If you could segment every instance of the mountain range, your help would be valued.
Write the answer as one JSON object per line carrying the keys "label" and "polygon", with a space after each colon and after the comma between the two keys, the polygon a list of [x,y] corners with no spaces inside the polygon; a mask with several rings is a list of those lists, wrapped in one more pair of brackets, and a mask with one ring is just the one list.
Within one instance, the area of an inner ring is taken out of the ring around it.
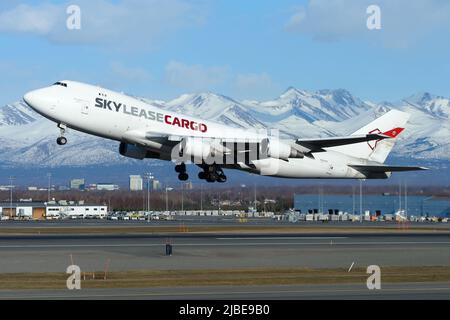
{"label": "mountain range", "polygon": [[[396,109],[411,113],[411,118],[407,128],[401,136],[393,152],[393,158],[404,158],[442,163],[450,162],[450,99],[424,92],[416,94],[398,101],[376,103],[360,100],[345,89],[310,91],[301,90],[291,87],[278,97],[269,101],[237,100],[223,95],[212,93],[185,94],[171,101],[155,101],[145,98],[139,99],[158,105],[163,108],[241,128],[265,128],[278,129],[283,136],[307,138],[349,134],[389,110]],[[23,101],[19,101],[0,107],[0,166],[5,167],[62,167],[69,166],[116,165],[122,163],[133,163],[134,160],[124,158],[118,154],[118,143],[69,130],[67,135],[69,142],[65,147],[56,146],[55,140],[59,133],[56,124],[42,117],[29,108]]]}

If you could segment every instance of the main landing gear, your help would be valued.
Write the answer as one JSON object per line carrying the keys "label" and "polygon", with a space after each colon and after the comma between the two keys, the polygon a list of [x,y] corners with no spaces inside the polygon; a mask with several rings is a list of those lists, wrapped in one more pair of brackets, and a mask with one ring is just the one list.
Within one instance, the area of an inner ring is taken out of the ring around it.
{"label": "main landing gear", "polygon": [[58,137],[56,141],[58,145],[62,146],[67,144],[67,138],[64,137],[65,131],[67,127],[63,124],[58,124],[58,126],[60,129],[60,137]]}
{"label": "main landing gear", "polygon": [[201,167],[204,171],[199,172],[198,177],[198,178],[202,180],[206,180],[209,183],[217,182],[221,183],[225,183],[227,180],[227,178],[222,169],[217,165],[205,165]]}
{"label": "main landing gear", "polygon": [[178,179],[181,181],[187,181],[189,179],[189,175],[186,172],[186,165],[183,163],[180,164],[175,166],[175,170],[178,174],[179,172]]}
{"label": "main landing gear", "polygon": [[[225,183],[227,180],[227,178],[220,166],[213,164],[215,165],[203,165],[199,166],[204,170],[199,172],[198,179],[205,180],[209,183],[219,182],[220,183]],[[186,166],[184,162],[180,164],[175,166],[175,170],[178,174],[178,179],[181,181],[186,181],[189,179],[189,175],[186,172]]]}

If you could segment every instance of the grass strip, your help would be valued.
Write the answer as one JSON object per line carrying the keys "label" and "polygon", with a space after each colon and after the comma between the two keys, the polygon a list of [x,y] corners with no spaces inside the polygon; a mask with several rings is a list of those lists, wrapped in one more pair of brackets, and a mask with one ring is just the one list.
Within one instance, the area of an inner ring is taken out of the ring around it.
{"label": "grass strip", "polygon": [[[349,272],[345,269],[270,268],[253,268],[249,269],[226,269],[204,270],[145,270],[114,272],[110,272],[105,276],[104,272],[82,272],[81,279],[81,288],[125,288],[203,286],[224,285],[240,286],[245,285],[334,284],[346,284],[359,283],[364,284],[369,276],[364,268],[356,268]],[[438,282],[450,282],[450,266],[428,266],[426,267],[385,267],[381,269],[381,279],[383,283]],[[69,275],[62,273],[19,273],[15,274],[0,274],[0,290],[13,289],[66,289],[66,281]]]}

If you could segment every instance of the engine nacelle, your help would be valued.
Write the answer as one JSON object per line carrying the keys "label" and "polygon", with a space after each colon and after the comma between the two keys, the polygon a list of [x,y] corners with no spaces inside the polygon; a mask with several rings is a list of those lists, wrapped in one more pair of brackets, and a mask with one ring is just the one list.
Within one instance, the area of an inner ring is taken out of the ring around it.
{"label": "engine nacelle", "polygon": [[304,154],[290,146],[290,145],[283,142],[277,139],[271,139],[267,138],[269,139],[264,139],[261,143],[261,154],[269,157],[278,159],[287,160],[290,158],[303,158]]}
{"label": "engine nacelle", "polygon": [[182,146],[183,154],[198,159],[206,159],[211,156],[213,156],[213,149],[211,145],[206,140],[199,138],[192,138],[188,137],[188,138],[183,139]]}
{"label": "engine nacelle", "polygon": [[130,144],[125,143],[121,143],[119,147],[119,153],[123,156],[135,159],[142,160],[146,158],[147,152],[148,151],[144,148]]}

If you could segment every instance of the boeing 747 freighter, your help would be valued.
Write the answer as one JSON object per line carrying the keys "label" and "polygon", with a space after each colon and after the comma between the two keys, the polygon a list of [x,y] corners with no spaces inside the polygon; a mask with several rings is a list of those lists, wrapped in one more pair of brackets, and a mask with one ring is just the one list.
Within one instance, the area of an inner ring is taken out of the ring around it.
{"label": "boeing 747 freighter", "polygon": [[227,182],[223,169],[235,169],[263,175],[290,178],[347,179],[381,179],[388,178],[392,172],[419,170],[426,169],[421,167],[383,165],[398,136],[404,129],[409,117],[407,113],[395,110],[391,110],[367,125],[348,136],[311,139],[281,139],[275,131],[267,132],[241,129],[168,111],[157,105],[150,104],[129,96],[96,86],[72,81],[60,81],[51,86],[26,93],[23,99],[32,109],[57,124],[60,129],[60,135],[57,139],[57,143],[62,146],[67,144],[66,131],[69,128],[119,142],[119,152],[123,156],[141,160],[148,158],[173,161],[180,180],[185,181],[189,178],[186,169],[186,163],[194,163],[201,168],[198,178],[211,182]]}

